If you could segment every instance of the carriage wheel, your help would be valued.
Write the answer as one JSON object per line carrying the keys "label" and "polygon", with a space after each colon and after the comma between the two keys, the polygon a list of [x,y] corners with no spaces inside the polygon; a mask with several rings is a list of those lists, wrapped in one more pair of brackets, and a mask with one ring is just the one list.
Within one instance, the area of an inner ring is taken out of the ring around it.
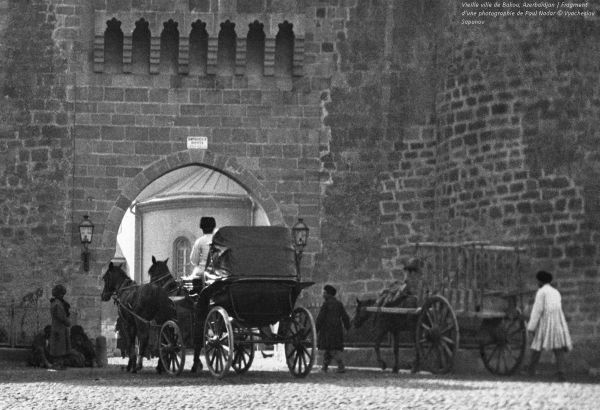
{"label": "carriage wheel", "polygon": [[480,355],[485,366],[492,374],[504,376],[513,374],[519,367],[524,357],[526,346],[526,330],[524,322],[518,314],[513,317],[504,317],[494,327],[486,326],[487,330],[486,338],[480,342]]}
{"label": "carriage wheel", "polygon": [[455,355],[458,348],[459,338],[459,332],[458,323],[454,312],[448,301],[442,296],[437,295],[428,299],[423,306],[417,321],[416,338],[416,345],[418,357],[421,365],[435,374],[441,374],[446,373],[452,369]]}
{"label": "carriage wheel", "polygon": [[308,310],[302,307],[298,307],[294,311],[286,329],[285,338],[292,341],[285,343],[286,363],[292,375],[296,377],[306,377],[310,372],[314,363],[316,354],[316,330],[315,323],[311,314]]}
{"label": "carriage wheel", "polygon": [[233,370],[238,374],[242,374],[248,371],[253,361],[255,353],[254,349],[254,345],[250,343],[238,343],[242,341],[245,342],[249,340],[252,341],[252,336],[244,333],[240,331],[236,336],[236,342],[234,346],[234,354],[232,364]]}
{"label": "carriage wheel", "polygon": [[162,325],[159,335],[159,357],[163,365],[164,370],[170,375],[180,375],[183,370],[185,362],[185,347],[183,343],[183,338],[182,333],[177,323],[171,320],[169,320]]}
{"label": "carriage wheel", "polygon": [[204,341],[205,357],[206,363],[211,373],[218,378],[222,378],[227,372],[232,364],[234,353],[234,340],[233,331],[229,316],[223,307],[215,307],[208,313],[204,327]]}

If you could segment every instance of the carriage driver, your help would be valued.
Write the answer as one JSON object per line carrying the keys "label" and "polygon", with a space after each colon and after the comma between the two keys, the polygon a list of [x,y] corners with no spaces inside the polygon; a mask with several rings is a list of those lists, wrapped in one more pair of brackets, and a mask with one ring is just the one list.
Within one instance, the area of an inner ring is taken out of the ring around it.
{"label": "carriage driver", "polygon": [[182,277],[182,280],[189,281],[202,278],[214,232],[216,227],[216,220],[212,217],[202,217],[200,220],[200,227],[203,233],[195,242],[192,248],[190,256],[190,262],[194,267],[192,272],[190,275]]}
{"label": "carriage driver", "polygon": [[410,276],[419,271],[419,260],[413,257],[404,263],[404,274],[402,278],[393,282],[379,293],[376,302],[376,306],[382,307],[385,306],[396,306],[400,304],[409,296],[413,294],[408,283],[415,279]]}

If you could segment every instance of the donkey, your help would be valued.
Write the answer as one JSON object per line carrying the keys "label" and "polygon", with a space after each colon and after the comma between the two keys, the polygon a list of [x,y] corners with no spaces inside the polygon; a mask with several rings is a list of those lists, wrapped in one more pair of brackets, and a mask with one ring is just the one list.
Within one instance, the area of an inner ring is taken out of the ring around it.
{"label": "donkey", "polygon": [[[354,316],[351,322],[355,328],[359,328],[369,319],[374,316],[373,324],[375,337],[375,346],[374,346],[377,362],[383,371],[387,368],[386,362],[381,358],[380,347],[384,337],[389,333],[391,334],[394,357],[394,365],[391,372],[399,373],[399,337],[401,331],[414,330],[416,326],[416,318],[412,315],[408,315],[388,313],[368,312],[365,307],[376,306],[376,300],[373,299],[363,300],[356,299],[357,304]],[[417,298],[411,295],[405,298],[398,304],[393,307],[413,308],[417,306]],[[411,370],[414,372],[418,371],[419,361],[417,356]]]}
{"label": "donkey", "polygon": [[203,334],[204,324],[202,320],[203,315],[199,311],[199,304],[194,301],[189,295],[186,289],[179,284],[174,278],[169,269],[167,264],[168,258],[163,261],[159,261],[152,255],[152,264],[148,271],[150,282],[157,285],[166,290],[169,296],[184,296],[183,300],[177,303],[183,310],[192,312],[192,319],[187,328],[183,327],[184,339],[193,339],[194,349],[194,356],[193,365],[191,369],[192,374],[202,369],[203,365],[200,359],[200,354],[203,344]]}
{"label": "donkey", "polygon": [[[149,356],[148,347],[150,334],[149,329],[149,321],[155,321],[159,326],[168,320],[176,320],[176,310],[174,304],[169,298],[165,290],[153,284],[138,285],[126,274],[121,265],[116,265],[111,262],[103,277],[104,285],[101,295],[102,301],[108,301],[114,295],[118,305],[120,328],[123,332],[126,350],[129,355],[127,370],[136,373],[142,369],[144,356]],[[161,373],[164,368],[160,359],[156,370]],[[139,342],[139,357],[136,353],[135,343],[136,336]]]}

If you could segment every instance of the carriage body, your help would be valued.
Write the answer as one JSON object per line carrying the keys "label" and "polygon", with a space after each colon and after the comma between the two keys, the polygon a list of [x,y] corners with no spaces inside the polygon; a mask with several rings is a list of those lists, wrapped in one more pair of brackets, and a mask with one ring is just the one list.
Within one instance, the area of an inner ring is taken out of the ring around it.
{"label": "carriage body", "polygon": [[291,235],[289,229],[282,227],[247,227],[223,227],[214,235],[206,271],[209,276],[219,277],[202,290],[212,301],[212,306],[220,306],[226,310],[229,316],[245,326],[256,327],[274,324],[292,313],[297,299],[303,289],[313,284],[313,282],[300,282],[297,270],[294,249],[291,244]]}
{"label": "carriage body", "polygon": [[[202,329],[194,329],[195,332],[203,332],[203,343],[207,365],[212,374],[219,378],[225,376],[230,366],[238,373],[243,373],[249,369],[254,357],[254,348],[257,343],[285,344],[287,366],[295,377],[303,377],[309,374],[316,357],[316,330],[313,318],[309,311],[301,307],[296,307],[296,302],[302,290],[314,283],[300,281],[297,255],[292,245],[291,231],[284,227],[264,227],[228,226],[220,229],[214,234],[205,270],[205,285],[194,298],[199,301],[209,301],[208,311]],[[279,323],[278,332],[272,332],[270,326]]]}

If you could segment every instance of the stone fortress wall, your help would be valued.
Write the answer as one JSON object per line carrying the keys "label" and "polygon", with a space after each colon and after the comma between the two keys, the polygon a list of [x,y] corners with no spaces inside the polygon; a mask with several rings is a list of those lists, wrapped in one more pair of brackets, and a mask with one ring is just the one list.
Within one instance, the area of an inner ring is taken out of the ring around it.
{"label": "stone fortress wall", "polygon": [[[533,267],[552,270],[564,298],[565,311],[580,353],[591,363],[600,330],[598,316],[598,214],[600,210],[598,167],[598,23],[596,18],[493,20],[478,28],[459,24],[460,2],[359,0],[180,0],[175,2],[156,0],[39,0],[27,2],[0,0],[0,181],[1,301],[8,301],[40,286],[48,296],[52,283],[66,282],[82,323],[93,333],[101,330],[98,275],[114,252],[116,234],[124,212],[144,186],[172,169],[198,163],[221,170],[243,184],[263,206],[273,224],[292,224],[302,216],[312,231],[303,264],[304,276],[317,282],[300,302],[317,306],[322,283],[337,285],[342,299],[350,309],[355,297],[372,296],[400,272],[411,242],[486,240],[503,245],[526,244]],[[91,272],[82,272],[77,225],[86,212],[96,225]],[[186,151],[186,136],[207,135],[209,147],[206,152]]]}

